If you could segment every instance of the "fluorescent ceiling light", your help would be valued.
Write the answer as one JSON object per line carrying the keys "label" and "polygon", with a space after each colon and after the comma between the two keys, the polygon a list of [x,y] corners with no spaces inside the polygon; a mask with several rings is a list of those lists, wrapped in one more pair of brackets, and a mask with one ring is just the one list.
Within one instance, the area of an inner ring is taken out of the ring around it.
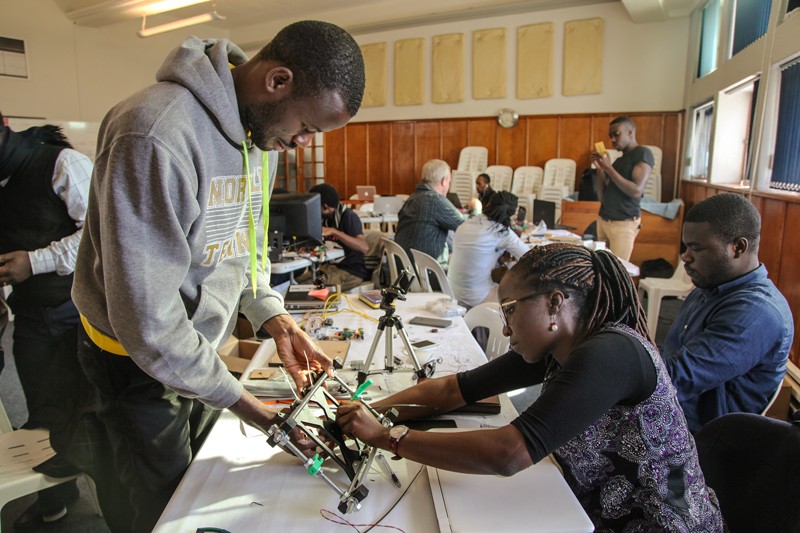
{"label": "fluorescent ceiling light", "polygon": [[142,22],[142,29],[136,33],[143,38],[174,30],[175,30],[215,20],[225,20],[224,16],[220,15],[215,11],[199,15],[182,19],[148,28],[145,27],[146,23],[146,16]]}
{"label": "fluorescent ceiling light", "polygon": [[154,15],[170,11],[197,4],[212,1],[210,0],[158,0],[160,1],[153,2],[139,8],[139,14],[144,15]]}

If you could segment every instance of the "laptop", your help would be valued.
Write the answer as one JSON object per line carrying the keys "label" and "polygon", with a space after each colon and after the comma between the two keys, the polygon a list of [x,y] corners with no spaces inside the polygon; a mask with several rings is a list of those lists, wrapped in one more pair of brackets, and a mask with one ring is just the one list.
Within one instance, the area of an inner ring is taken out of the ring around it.
{"label": "laptop", "polygon": [[448,192],[446,195],[447,199],[458,209],[462,209],[462,205],[460,201],[460,199],[457,193],[452,192]]}
{"label": "laptop", "polygon": [[534,226],[543,220],[547,226],[548,229],[555,229],[555,216],[556,204],[553,202],[534,199],[531,217]]}
{"label": "laptop", "polygon": [[398,214],[404,203],[404,199],[397,196],[375,196],[373,204],[373,212],[380,215]]}
{"label": "laptop", "polygon": [[376,186],[358,185],[356,188],[358,199],[362,202],[368,203],[373,201],[376,195]]}

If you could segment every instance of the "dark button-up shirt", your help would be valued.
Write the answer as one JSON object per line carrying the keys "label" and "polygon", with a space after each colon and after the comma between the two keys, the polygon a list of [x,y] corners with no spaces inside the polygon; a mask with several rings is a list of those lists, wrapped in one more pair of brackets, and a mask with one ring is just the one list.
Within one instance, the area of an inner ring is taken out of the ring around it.
{"label": "dark button-up shirt", "polygon": [[446,262],[445,247],[448,231],[456,229],[467,217],[459,212],[446,197],[438,193],[425,183],[420,183],[416,188],[414,193],[405,202],[398,215],[398,226],[394,241],[404,248],[412,261],[411,249],[416,249],[438,259],[442,262]]}
{"label": "dark button-up shirt", "polygon": [[756,270],[710,290],[693,289],[681,307],[668,333],[662,353],[691,431],[695,432],[710,420],[731,412],[759,413],[763,410],[783,379],[793,335],[793,320],[787,301],[767,276],[766,269],[762,263]]}

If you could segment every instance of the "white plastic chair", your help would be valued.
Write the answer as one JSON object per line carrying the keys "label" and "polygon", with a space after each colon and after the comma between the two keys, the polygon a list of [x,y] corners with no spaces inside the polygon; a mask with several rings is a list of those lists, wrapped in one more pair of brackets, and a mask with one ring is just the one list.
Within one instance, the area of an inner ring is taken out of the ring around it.
{"label": "white plastic chair", "polygon": [[533,211],[534,201],[536,198],[536,194],[518,194],[518,208],[526,207],[526,215],[525,220],[530,223],[533,219]]}
{"label": "white plastic chair", "polygon": [[770,398],[767,404],[760,414],[763,416],[766,416],[768,412],[773,405],[777,399],[783,387],[784,379],[781,380],[776,389]]}
{"label": "white plastic chair", "polygon": [[509,191],[512,185],[513,171],[512,167],[503,165],[493,165],[488,167],[483,171],[490,176],[492,189],[496,191]]}
{"label": "white plastic chair", "polygon": [[451,174],[451,179],[449,191],[457,194],[462,206],[466,206],[472,198],[476,196],[475,180],[478,173],[474,172],[458,170],[454,170]]}
{"label": "white plastic chair", "polygon": [[645,184],[644,195],[648,197],[657,202],[661,202],[661,175],[652,172],[648,178]]}
{"label": "white plastic chair", "polygon": [[408,270],[416,276],[410,287],[410,292],[423,292],[419,283],[419,276],[417,272],[404,249],[394,241],[383,237],[382,241],[384,245],[383,251],[387,258],[390,274],[390,279],[389,284],[394,283],[398,276],[399,272],[397,262],[400,261],[402,269]]}
{"label": "white plastic chair", "polygon": [[[1,401],[0,403],[0,509],[13,500],[63,483],[74,479],[78,476],[59,478],[54,478],[31,469],[53,456],[55,452],[50,446],[49,431],[45,429],[21,430],[13,430]],[[100,515],[100,510],[95,491],[94,484],[87,475],[87,483],[90,489],[93,506],[96,512]]]}
{"label": "white plastic chair", "polygon": [[661,170],[663,158],[663,152],[661,148],[656,146],[650,145],[643,145],[647,148],[650,149],[654,157],[654,163],[652,173],[660,176],[662,174]]}
{"label": "white plastic chair", "polygon": [[542,168],[537,166],[521,166],[514,170],[511,191],[515,195],[519,196],[523,194],[540,194],[543,181],[544,172]]}
{"label": "white plastic chair", "polygon": [[679,264],[671,278],[644,278],[640,279],[638,286],[640,301],[646,292],[648,297],[646,313],[648,329],[652,338],[655,339],[660,309],[661,301],[664,297],[673,296],[681,298],[685,298],[694,287],[689,277],[686,273],[682,263]]}
{"label": "white plastic chair", "polygon": [[471,333],[476,327],[485,327],[489,329],[489,335],[485,353],[488,359],[490,360],[507,352],[509,348],[509,338],[503,335],[503,321],[501,316],[500,305],[495,302],[484,302],[472,308],[465,314],[464,319]]}
{"label": "white plastic chair", "polygon": [[414,260],[419,281],[423,292],[434,292],[429,281],[429,272],[432,272],[436,277],[442,292],[452,298],[456,298],[443,267],[434,258],[427,254],[418,250],[412,249],[411,252]]}
{"label": "white plastic chair", "polygon": [[574,193],[575,186],[576,164],[575,160],[560,158],[547,160],[544,169],[544,186],[566,186],[569,190],[569,194]]}
{"label": "white plastic chair", "polygon": [[477,146],[467,146],[461,150],[458,163],[457,170],[474,172],[478,173],[482,172],[487,168],[488,162],[488,148]]}

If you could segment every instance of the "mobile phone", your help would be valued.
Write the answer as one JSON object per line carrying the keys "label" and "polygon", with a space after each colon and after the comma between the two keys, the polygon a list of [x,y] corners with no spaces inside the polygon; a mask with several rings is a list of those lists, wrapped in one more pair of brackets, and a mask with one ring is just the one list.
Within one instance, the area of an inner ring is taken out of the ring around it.
{"label": "mobile phone", "polygon": [[412,318],[409,322],[411,324],[418,325],[422,325],[440,328],[444,328],[449,327],[453,321],[442,319],[417,316]]}
{"label": "mobile phone", "polygon": [[518,224],[522,224],[525,221],[527,213],[527,208],[524,206],[520,206],[517,213],[516,220]]}
{"label": "mobile phone", "polygon": [[438,347],[438,343],[430,340],[422,340],[411,343],[412,347],[419,350],[431,349],[437,347]]}

